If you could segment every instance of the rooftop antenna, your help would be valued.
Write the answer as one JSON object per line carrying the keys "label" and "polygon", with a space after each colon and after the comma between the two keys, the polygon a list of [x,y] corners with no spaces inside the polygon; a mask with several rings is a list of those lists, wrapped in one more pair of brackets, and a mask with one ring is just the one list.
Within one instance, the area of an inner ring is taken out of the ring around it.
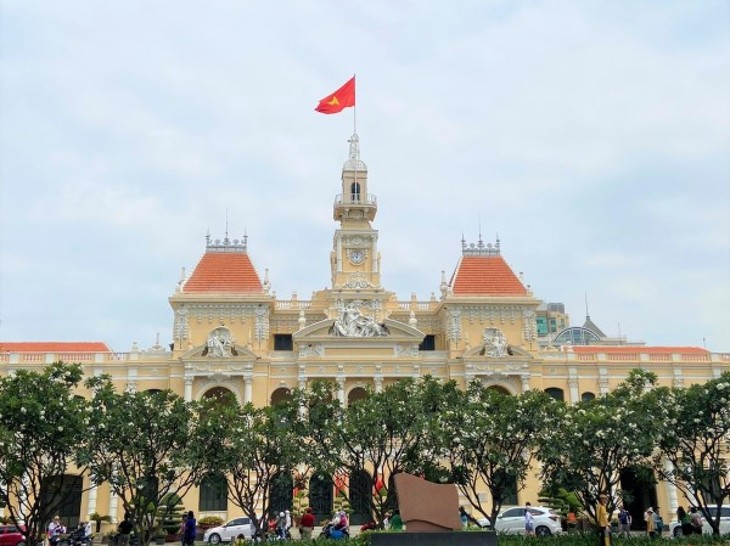
{"label": "rooftop antenna", "polygon": [[482,236],[481,223],[480,214],[478,214],[478,227],[479,241],[478,241],[481,245],[482,241]]}
{"label": "rooftop antenna", "polygon": [[620,321],[619,320],[617,324],[618,330],[618,336],[620,340],[622,337]]}
{"label": "rooftop antenna", "polygon": [[228,209],[226,206],[225,213],[225,236],[226,244],[228,241],[229,228],[228,213]]}

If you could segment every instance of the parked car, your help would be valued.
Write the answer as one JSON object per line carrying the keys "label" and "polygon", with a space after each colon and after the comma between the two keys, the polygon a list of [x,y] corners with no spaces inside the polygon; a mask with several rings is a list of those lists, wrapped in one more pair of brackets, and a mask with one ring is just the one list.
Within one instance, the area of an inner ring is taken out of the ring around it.
{"label": "parked car", "polygon": [[[555,534],[560,534],[563,532],[559,514],[551,509],[547,507],[534,506],[529,508],[534,518],[534,524],[535,534],[539,536],[549,536]],[[511,507],[503,510],[497,517],[494,527],[496,531],[511,534],[525,534],[525,507]]]}
{"label": "parked car", "polygon": [[[730,533],[730,505],[721,505],[720,522],[720,534],[725,535]],[[678,522],[674,521],[670,523],[670,536],[674,537],[678,537],[682,536],[682,531],[681,524]],[[703,516],[702,520],[703,522],[703,534],[712,534],[712,528]],[[712,511],[715,508],[711,508]]]}
{"label": "parked car", "polygon": [[222,542],[229,542],[234,541],[240,537],[247,539],[251,539],[255,531],[254,526],[250,518],[246,517],[240,517],[232,520],[221,526],[210,528],[204,533],[203,540],[212,544],[218,544]]}
{"label": "parked car", "polygon": [[25,546],[25,538],[21,531],[18,527],[11,525],[0,525],[0,546]]}

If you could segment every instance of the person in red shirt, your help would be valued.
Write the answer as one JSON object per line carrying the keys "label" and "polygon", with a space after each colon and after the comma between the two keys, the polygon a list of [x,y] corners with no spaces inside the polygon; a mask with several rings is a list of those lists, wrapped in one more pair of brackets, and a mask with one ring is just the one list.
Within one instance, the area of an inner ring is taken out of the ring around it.
{"label": "person in red shirt", "polygon": [[301,538],[304,540],[311,540],[314,527],[315,523],[315,519],[312,508],[308,507],[306,511],[301,518],[299,527]]}

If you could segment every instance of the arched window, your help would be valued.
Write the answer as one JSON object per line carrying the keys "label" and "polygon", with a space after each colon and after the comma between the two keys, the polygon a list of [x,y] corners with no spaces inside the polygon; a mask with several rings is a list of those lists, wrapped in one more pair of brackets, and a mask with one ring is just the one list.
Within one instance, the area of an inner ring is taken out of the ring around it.
{"label": "arched window", "polygon": [[361,190],[360,183],[356,181],[351,184],[351,198],[353,203],[359,203],[360,201],[360,188]]}
{"label": "arched window", "polygon": [[367,392],[365,388],[361,387],[354,387],[348,394],[348,405],[360,401],[367,400]]}
{"label": "arched window", "polygon": [[511,395],[511,394],[505,387],[498,385],[489,385],[491,386],[487,387],[488,389],[493,390],[505,395]]}
{"label": "arched window", "polygon": [[237,402],[235,394],[227,388],[218,386],[220,387],[215,387],[208,390],[203,394],[203,398],[217,401],[222,404],[236,404]]}
{"label": "arched window", "polygon": [[291,392],[288,388],[280,387],[274,391],[271,395],[271,400],[270,405],[274,406],[282,403],[286,401],[291,400],[292,397]]}
{"label": "arched window", "polygon": [[198,511],[227,511],[228,500],[227,493],[227,486],[225,477],[221,474],[211,474],[203,478],[200,486],[199,505]]}
{"label": "arched window", "polygon": [[563,344],[582,345],[591,345],[596,343],[600,343],[600,338],[596,333],[589,329],[575,326],[577,327],[569,327],[561,331],[554,339],[553,343],[557,345]]}
{"label": "arched window", "polygon": [[583,401],[587,401],[594,400],[596,397],[594,393],[593,392],[585,391],[581,396],[581,400]]}
{"label": "arched window", "polygon": [[553,387],[545,389],[545,393],[557,400],[560,401],[564,401],[564,392],[563,390],[559,388],[554,388]]}

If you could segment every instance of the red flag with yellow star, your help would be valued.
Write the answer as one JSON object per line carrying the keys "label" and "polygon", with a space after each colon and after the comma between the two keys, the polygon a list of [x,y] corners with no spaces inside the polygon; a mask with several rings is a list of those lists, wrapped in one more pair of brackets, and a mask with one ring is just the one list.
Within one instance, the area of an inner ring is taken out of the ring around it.
{"label": "red flag with yellow star", "polygon": [[333,114],[341,112],[345,108],[355,106],[355,78],[354,76],[349,80],[343,86],[333,93],[320,100],[318,106],[314,109],[318,112],[325,114]]}

